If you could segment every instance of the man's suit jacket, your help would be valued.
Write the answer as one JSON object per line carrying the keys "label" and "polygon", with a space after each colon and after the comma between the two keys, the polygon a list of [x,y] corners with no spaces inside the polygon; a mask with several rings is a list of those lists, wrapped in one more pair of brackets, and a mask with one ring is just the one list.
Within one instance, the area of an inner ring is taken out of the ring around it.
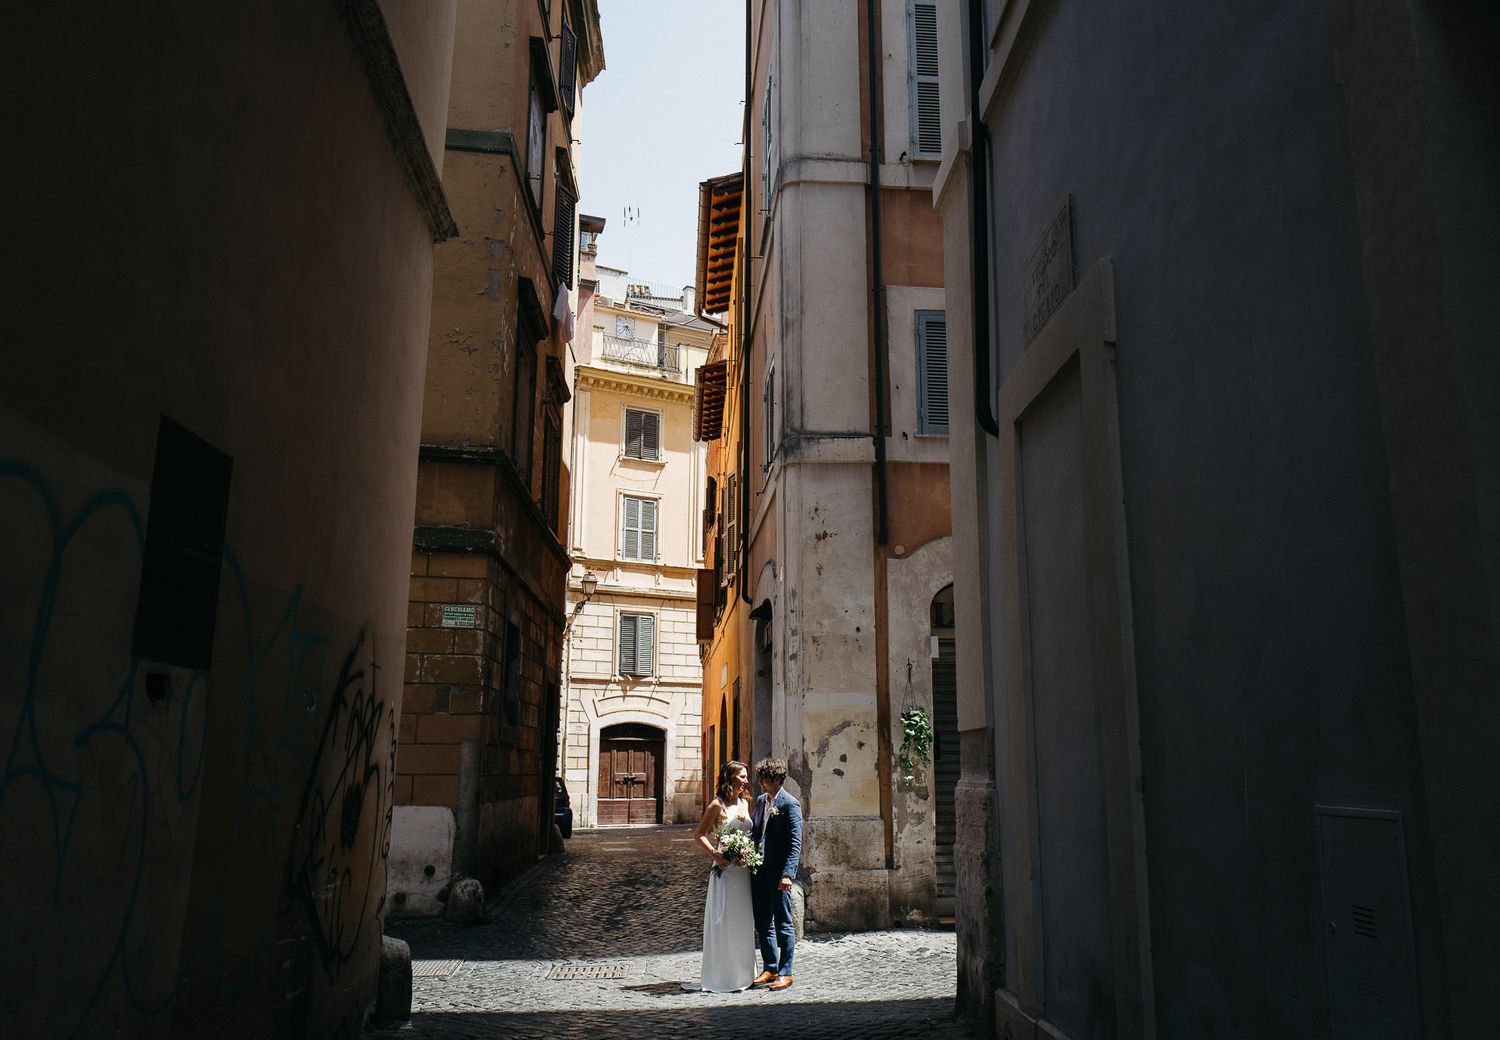
{"label": "man's suit jacket", "polygon": [[795,879],[799,866],[802,840],[803,820],[800,802],[783,788],[777,794],[773,803],[777,811],[774,815],[768,812],[768,796],[764,793],[758,796],[753,812],[752,837],[762,849],[763,863],[756,877],[785,877]]}

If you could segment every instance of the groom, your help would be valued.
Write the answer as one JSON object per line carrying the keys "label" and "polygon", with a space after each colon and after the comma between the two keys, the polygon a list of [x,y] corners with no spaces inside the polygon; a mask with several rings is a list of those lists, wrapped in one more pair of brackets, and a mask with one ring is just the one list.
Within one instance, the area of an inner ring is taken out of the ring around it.
{"label": "groom", "polygon": [[762,852],[763,863],[750,880],[755,927],[762,955],[763,971],[754,981],[754,987],[769,985],[771,991],[784,990],[793,984],[793,962],[795,931],[792,916],[791,887],[798,870],[802,838],[802,813],[800,801],[781,790],[788,772],[783,759],[767,758],[757,763],[756,770],[763,793],[757,797],[752,816],[752,836]]}

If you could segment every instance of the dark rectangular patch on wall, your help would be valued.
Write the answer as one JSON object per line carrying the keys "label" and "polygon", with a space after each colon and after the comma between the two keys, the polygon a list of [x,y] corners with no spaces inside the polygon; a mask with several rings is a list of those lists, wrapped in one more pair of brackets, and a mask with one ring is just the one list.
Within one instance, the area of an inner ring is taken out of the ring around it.
{"label": "dark rectangular patch on wall", "polygon": [[133,656],[196,670],[210,669],[233,461],[229,456],[165,415],[160,424],[153,470],[145,548],[132,648]]}

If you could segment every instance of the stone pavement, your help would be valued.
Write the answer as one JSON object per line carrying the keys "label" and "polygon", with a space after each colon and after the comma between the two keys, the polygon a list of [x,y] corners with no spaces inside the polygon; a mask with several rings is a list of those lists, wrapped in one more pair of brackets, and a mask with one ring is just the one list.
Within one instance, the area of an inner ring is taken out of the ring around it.
{"label": "stone pavement", "polygon": [[[576,831],[563,855],[548,858],[493,900],[485,923],[465,928],[434,920],[392,922],[386,931],[411,943],[414,965],[413,1021],[407,1028],[369,1033],[380,1038],[650,1038],[654,1040],[795,1036],[800,1040],[919,1037],[929,1040],[957,1040],[972,1035],[954,1016],[955,938],[952,932],[908,930],[850,934],[811,934],[798,946],[796,985],[781,993],[701,994],[680,987],[697,979],[708,860],[693,847],[690,827]],[[614,978],[548,979],[573,967]]]}

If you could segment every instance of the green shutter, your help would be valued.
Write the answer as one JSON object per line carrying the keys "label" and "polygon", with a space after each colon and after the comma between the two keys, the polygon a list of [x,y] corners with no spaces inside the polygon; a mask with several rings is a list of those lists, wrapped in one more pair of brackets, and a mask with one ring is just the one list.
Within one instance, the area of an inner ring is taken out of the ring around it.
{"label": "green shutter", "polygon": [[946,314],[942,311],[917,311],[916,316],[916,333],[919,421],[919,434],[947,435],[949,431],[949,381]]}
{"label": "green shutter", "polygon": [[913,0],[910,12],[910,35],[912,155],[941,158],[942,148],[939,73],[939,50],[937,24],[937,4],[931,0]]}

